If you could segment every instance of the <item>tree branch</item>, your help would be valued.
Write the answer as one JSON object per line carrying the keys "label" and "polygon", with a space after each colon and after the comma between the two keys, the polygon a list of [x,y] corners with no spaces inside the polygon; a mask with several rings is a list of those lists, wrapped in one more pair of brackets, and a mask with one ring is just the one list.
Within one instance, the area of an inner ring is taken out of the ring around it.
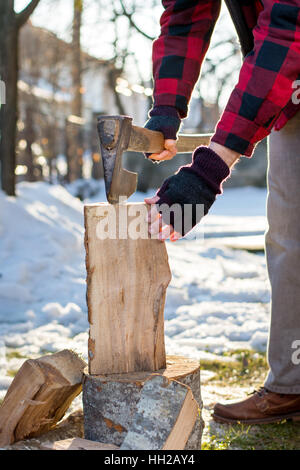
{"label": "tree branch", "polygon": [[18,28],[21,28],[27,21],[31,15],[34,11],[38,4],[40,0],[31,0],[31,1],[20,13],[16,14],[16,23]]}
{"label": "tree branch", "polygon": [[131,26],[138,32],[148,39],[152,41],[156,38],[149,35],[140,29],[133,20],[132,15],[133,17],[133,13],[129,13],[126,9],[124,4],[122,0],[120,0],[120,4],[122,8],[123,12],[122,12],[124,16],[128,19]]}

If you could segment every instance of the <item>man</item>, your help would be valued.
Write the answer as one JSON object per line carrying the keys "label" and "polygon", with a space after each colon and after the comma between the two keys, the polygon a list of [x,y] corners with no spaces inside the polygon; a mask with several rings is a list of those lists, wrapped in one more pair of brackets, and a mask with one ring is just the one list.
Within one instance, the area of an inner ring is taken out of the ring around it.
{"label": "man", "polygon": [[[172,177],[168,178],[154,197],[145,201],[152,205],[149,217],[151,234],[155,234],[162,240],[169,238],[174,241],[186,234],[185,230],[174,231],[174,220],[167,220],[161,204],[170,206],[177,203],[184,211],[185,205],[204,206],[204,215],[208,213],[218,194],[222,194],[222,184],[230,175],[231,170],[242,154],[251,157],[256,144],[270,134],[268,182],[268,215],[269,229],[266,235],[266,255],[272,294],[271,323],[268,350],[269,373],[263,387],[241,402],[230,404],[216,404],[213,416],[215,420],[227,423],[242,422],[250,424],[274,422],[285,418],[300,419],[300,365],[293,358],[294,349],[300,340],[300,309],[299,305],[300,279],[300,223],[300,203],[299,192],[300,170],[300,119],[299,106],[295,100],[295,85],[300,76],[300,0],[270,1],[226,1],[238,32],[245,57],[242,66],[238,83],[233,91],[208,147],[200,147],[194,151],[192,164],[183,167]],[[182,119],[187,116],[189,100],[200,71],[221,6],[221,0],[163,0],[164,12],[161,19],[161,34],[153,46],[154,104],[145,127],[163,132],[165,139],[165,152],[149,157],[154,160],[167,160],[176,156],[176,138]],[[196,225],[201,219],[193,210],[192,225]]]}

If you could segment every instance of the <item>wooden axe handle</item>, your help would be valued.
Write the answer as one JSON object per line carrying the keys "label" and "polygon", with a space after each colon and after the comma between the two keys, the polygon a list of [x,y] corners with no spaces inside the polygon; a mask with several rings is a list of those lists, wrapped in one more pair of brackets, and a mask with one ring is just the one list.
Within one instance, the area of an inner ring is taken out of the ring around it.
{"label": "wooden axe handle", "polygon": [[[130,141],[127,151],[131,151],[147,153],[161,153],[164,149],[164,138],[162,133],[135,126],[132,126]],[[208,145],[213,134],[195,134],[191,135],[180,134],[176,146],[179,153],[192,153],[199,145]]]}

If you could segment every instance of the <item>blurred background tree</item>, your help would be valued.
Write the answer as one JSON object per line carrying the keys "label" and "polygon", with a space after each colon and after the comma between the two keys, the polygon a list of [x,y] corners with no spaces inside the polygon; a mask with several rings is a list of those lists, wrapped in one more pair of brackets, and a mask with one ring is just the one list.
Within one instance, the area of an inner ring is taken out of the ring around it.
{"label": "blurred background tree", "polygon": [[0,108],[0,132],[1,136],[0,147],[1,169],[1,181],[2,189],[9,195],[15,195],[15,178],[16,156],[15,150],[16,146],[17,100],[18,102],[17,91],[18,72],[19,62],[18,47],[20,30],[27,21],[39,3],[39,0],[31,0],[23,10],[18,13],[14,12],[14,0],[1,0],[0,5],[0,76],[5,84],[6,90],[6,104]]}
{"label": "blurred background tree", "polygon": [[82,93],[82,69],[81,46],[81,34],[83,7],[83,0],[73,0],[73,12],[72,35],[72,56],[71,71],[72,79],[71,102],[71,118],[67,119],[66,127],[67,141],[66,155],[68,168],[67,177],[68,182],[76,181],[75,180],[83,177],[82,169],[83,163],[83,127],[82,110],[83,106]]}

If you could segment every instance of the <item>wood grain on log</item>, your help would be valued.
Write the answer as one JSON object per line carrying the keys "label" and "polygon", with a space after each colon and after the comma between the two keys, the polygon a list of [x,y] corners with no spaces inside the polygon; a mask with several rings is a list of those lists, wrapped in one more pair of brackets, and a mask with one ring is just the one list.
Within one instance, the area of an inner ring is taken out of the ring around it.
{"label": "wood grain on log", "polygon": [[139,371],[156,371],[166,366],[164,335],[164,309],[166,289],[171,279],[171,275],[165,243],[149,238],[147,216],[148,207],[144,204],[122,204],[118,205],[98,204],[85,206],[87,289],[87,298],[90,328],[89,347],[89,374],[94,375],[124,373]]}
{"label": "wood grain on log", "polygon": [[67,349],[58,353],[33,360],[27,360],[18,371],[8,391],[0,408],[0,446],[5,446],[26,438],[38,436],[54,427],[57,422],[61,420],[74,398],[81,392],[83,371],[86,365],[76,354]]}

